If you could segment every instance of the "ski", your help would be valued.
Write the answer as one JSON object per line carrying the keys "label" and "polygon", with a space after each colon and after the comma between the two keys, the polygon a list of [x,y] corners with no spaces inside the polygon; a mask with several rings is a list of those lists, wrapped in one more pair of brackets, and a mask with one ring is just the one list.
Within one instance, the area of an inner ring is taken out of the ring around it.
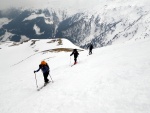
{"label": "ski", "polygon": [[77,64],[77,63],[73,64],[72,63],[71,67]]}
{"label": "ski", "polygon": [[71,67],[75,65],[74,63],[72,66],[71,64]]}
{"label": "ski", "polygon": [[49,82],[45,84],[39,88],[37,88],[37,91],[39,91],[48,85],[50,82]]}

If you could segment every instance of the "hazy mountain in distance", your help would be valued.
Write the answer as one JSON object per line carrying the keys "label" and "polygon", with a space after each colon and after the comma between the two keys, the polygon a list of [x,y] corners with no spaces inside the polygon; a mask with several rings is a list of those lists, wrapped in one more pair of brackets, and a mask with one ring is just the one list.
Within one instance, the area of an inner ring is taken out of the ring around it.
{"label": "hazy mountain in distance", "polygon": [[[9,10],[0,10],[0,40],[3,41],[11,40],[14,41],[19,41],[25,39],[39,39],[56,38],[58,37],[63,38],[67,38],[75,44],[81,47],[85,47],[89,43],[93,43],[95,47],[99,47],[122,42],[129,40],[136,40],[142,38],[147,38],[150,34],[150,29],[149,25],[150,21],[149,20],[150,16],[149,0],[144,0],[143,2],[139,1],[130,1],[120,0],[122,1],[115,0],[111,0],[99,1],[95,0],[91,5],[86,5],[90,3],[83,0],[79,1],[79,7],[76,6],[77,2],[73,7],[72,2],[68,1],[68,5],[63,5],[62,3],[63,8],[57,6],[53,9],[51,5],[46,8],[37,9],[33,8],[17,8]],[[80,5],[86,3],[82,9]],[[72,7],[69,9],[70,5]]]}

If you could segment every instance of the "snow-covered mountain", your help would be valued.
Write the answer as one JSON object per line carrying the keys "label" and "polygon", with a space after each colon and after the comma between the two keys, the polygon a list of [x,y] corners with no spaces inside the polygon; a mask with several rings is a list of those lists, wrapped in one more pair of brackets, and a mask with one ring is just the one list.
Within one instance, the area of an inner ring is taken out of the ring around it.
{"label": "snow-covered mountain", "polygon": [[[93,43],[95,47],[100,47],[120,42],[124,42],[128,40],[135,40],[143,38],[147,38],[150,34],[150,26],[149,28],[150,20],[149,22],[150,14],[149,1],[147,0],[142,1],[116,0],[105,0],[100,2],[92,8],[87,8],[83,10],[72,11],[71,9],[52,9],[51,7],[43,9],[17,9],[1,11],[0,14],[0,41],[4,41],[8,40],[17,41],[29,39],[39,39],[56,38],[60,37],[68,39],[77,45],[81,47],[85,47],[89,43]],[[83,0],[82,2],[87,3]]]}
{"label": "snow-covered mountain", "polygon": [[[55,11],[51,9],[50,12],[48,9],[40,10],[19,10],[15,17],[11,17],[12,13],[15,13],[16,11],[16,9],[15,8],[13,12],[13,10],[7,15],[3,14],[3,12],[2,10],[1,17],[1,23],[3,22],[3,26],[1,28],[1,41],[11,40],[14,41],[20,41],[21,38],[22,40],[22,36],[26,36],[28,38],[35,39],[50,38],[54,38],[56,33],[56,29],[57,29],[59,23],[67,18],[66,12],[64,11]],[[4,24],[3,20],[5,19],[3,18],[9,18],[8,22],[9,20],[10,22],[8,23],[7,21],[7,24]],[[7,34],[9,33],[13,34],[12,35],[8,37]],[[9,12],[8,10],[7,12]],[[10,20],[11,18],[11,22]]]}
{"label": "snow-covered mountain", "polygon": [[[0,70],[0,113],[87,113],[150,113],[150,45],[150,38],[145,39],[125,41],[125,43],[113,45],[96,49],[94,49],[92,55],[87,56],[88,52],[87,50],[79,51],[78,64],[70,68],[71,63],[73,65],[74,58],[70,56],[71,52],[70,50],[74,48],[81,49],[74,45],[69,41],[65,39],[52,39],[32,40],[22,43],[6,42],[0,44],[0,63],[1,61]],[[50,68],[50,73],[54,83],[51,83],[38,92],[36,89],[36,80],[39,87],[43,85],[44,83],[43,77],[41,72],[36,73],[36,78],[33,71],[37,69],[42,59],[44,60],[49,64]]]}
{"label": "snow-covered mountain", "polygon": [[[77,45],[81,46],[85,46],[88,42],[90,43],[91,42],[95,44],[95,46],[99,47],[111,44],[123,41],[122,42],[133,39],[134,40],[142,38],[147,38],[150,34],[149,21],[150,13],[150,9],[146,7],[148,6],[145,4],[146,5],[139,4],[135,4],[131,2],[127,3],[124,1],[117,3],[115,1],[111,1],[106,4],[102,4],[97,6],[90,10],[85,12],[76,14],[69,19],[68,18],[69,23],[66,25],[67,22],[65,21],[60,24],[61,28],[59,29],[58,27],[58,31],[60,30],[60,36],[63,35],[62,37],[66,37],[74,42],[76,42]],[[57,36],[58,38],[59,34],[58,32],[58,37],[56,34],[56,38]]]}

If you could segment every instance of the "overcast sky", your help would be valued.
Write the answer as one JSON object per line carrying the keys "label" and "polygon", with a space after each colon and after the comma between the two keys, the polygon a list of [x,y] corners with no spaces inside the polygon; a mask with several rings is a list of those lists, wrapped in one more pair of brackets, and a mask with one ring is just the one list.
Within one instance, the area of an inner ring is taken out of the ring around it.
{"label": "overcast sky", "polygon": [[0,9],[3,9],[13,7],[33,7],[37,8],[50,7],[63,8],[61,7],[70,8],[79,8],[77,9],[81,8],[92,7],[100,3],[100,1],[104,1],[102,0],[0,0]]}
{"label": "overcast sky", "polygon": [[90,9],[96,6],[97,5],[105,3],[109,3],[107,2],[111,1],[110,5],[115,3],[119,3],[119,1],[122,5],[126,3],[124,2],[129,2],[129,5],[135,4],[138,5],[144,4],[146,5],[150,5],[150,0],[0,0],[0,9],[4,9],[14,7],[24,7],[41,8],[47,8],[45,7],[52,8],[64,8],[69,9],[67,8],[72,9],[82,9],[86,8]]}

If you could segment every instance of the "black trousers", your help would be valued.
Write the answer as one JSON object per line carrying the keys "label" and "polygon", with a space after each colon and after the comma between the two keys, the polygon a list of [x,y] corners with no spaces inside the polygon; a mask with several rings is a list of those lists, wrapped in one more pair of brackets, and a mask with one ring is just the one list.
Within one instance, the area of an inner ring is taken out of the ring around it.
{"label": "black trousers", "polygon": [[79,56],[74,56],[74,61],[76,64],[77,61],[77,57]]}
{"label": "black trousers", "polygon": [[50,81],[49,80],[48,78],[49,72],[50,71],[43,73],[45,83],[46,82]]}
{"label": "black trousers", "polygon": [[93,54],[92,53],[92,49],[89,49],[89,55]]}

